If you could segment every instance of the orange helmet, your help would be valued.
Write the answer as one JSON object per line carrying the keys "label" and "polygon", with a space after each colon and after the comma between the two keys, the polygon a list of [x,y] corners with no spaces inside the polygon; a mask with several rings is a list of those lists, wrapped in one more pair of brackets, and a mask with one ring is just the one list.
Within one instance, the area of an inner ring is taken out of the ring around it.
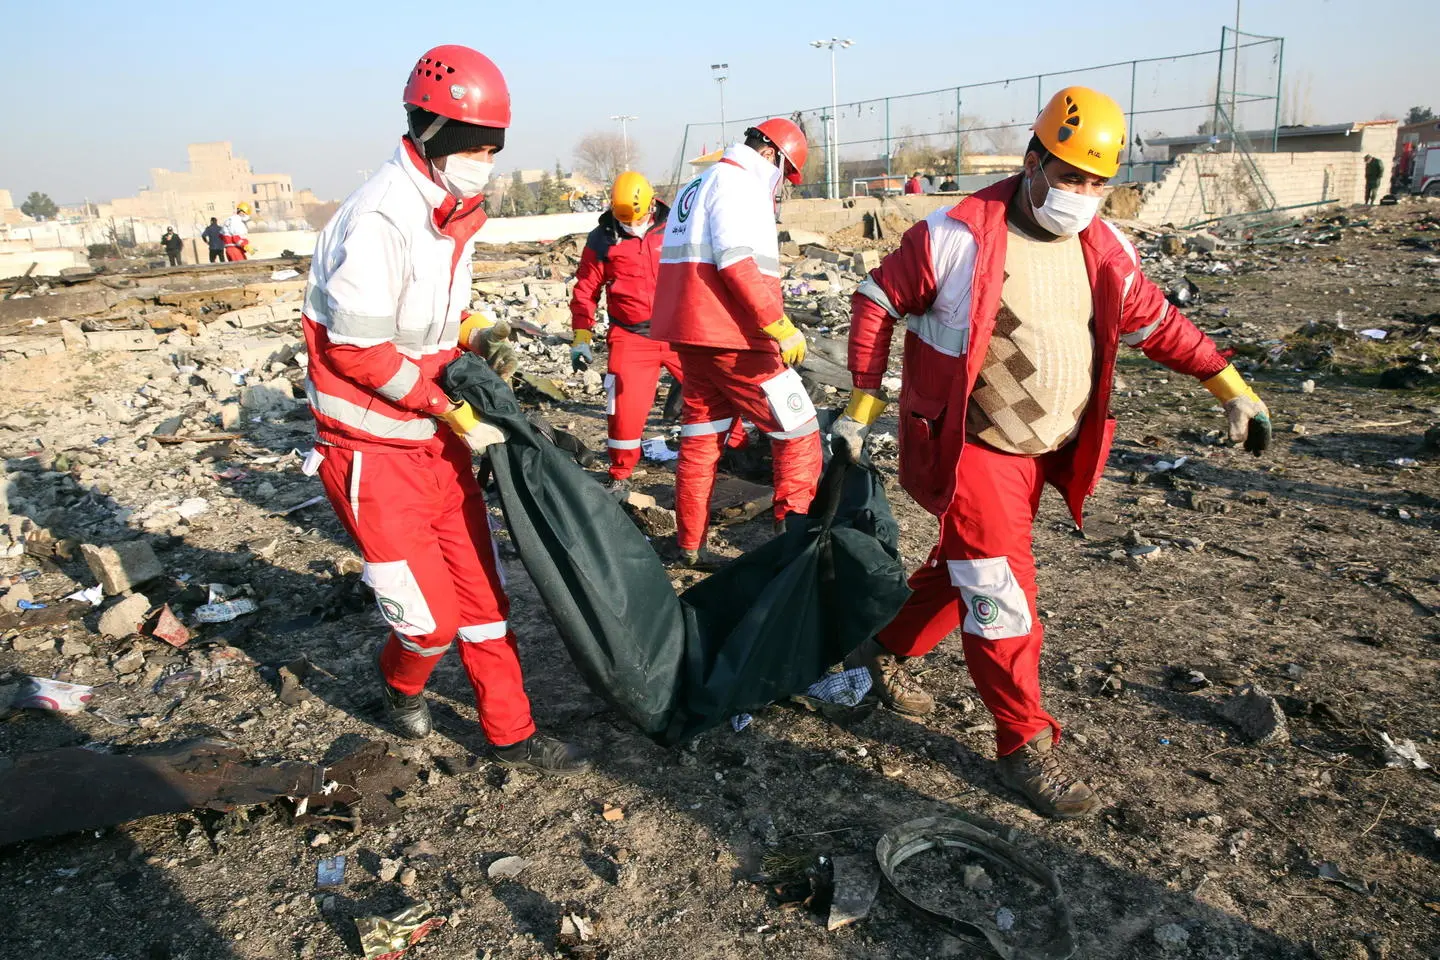
{"label": "orange helmet", "polygon": [[612,187],[611,198],[611,211],[616,220],[625,224],[633,224],[643,220],[651,214],[654,200],[654,190],[643,175],[634,171],[626,171],[618,175]]}
{"label": "orange helmet", "polygon": [[1126,141],[1125,116],[1119,104],[1107,95],[1086,87],[1072,86],[1058,91],[1039,114],[1033,127],[1034,133],[1049,153],[1082,170],[1107,179],[1117,174]]}
{"label": "orange helmet", "polygon": [[808,145],[806,137],[797,124],[787,118],[771,118],[750,129],[765,137],[780,153],[786,162],[787,168],[784,174],[790,183],[798,185],[802,182],[802,171],[808,155]]}

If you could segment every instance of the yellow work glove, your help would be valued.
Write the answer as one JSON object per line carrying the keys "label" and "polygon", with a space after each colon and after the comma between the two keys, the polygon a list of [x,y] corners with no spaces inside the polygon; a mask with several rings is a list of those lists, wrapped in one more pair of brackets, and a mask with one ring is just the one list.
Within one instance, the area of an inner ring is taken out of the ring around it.
{"label": "yellow work glove", "polygon": [[573,371],[584,371],[593,363],[593,351],[591,345],[594,333],[590,330],[575,330],[570,351],[570,357]]}
{"label": "yellow work glove", "polygon": [[849,403],[843,415],[834,422],[831,431],[832,436],[843,441],[852,460],[859,461],[863,449],[864,441],[870,427],[883,411],[886,405],[876,391],[856,388],[852,392]]}
{"label": "yellow work glove", "polygon": [[787,364],[792,365],[802,363],[805,359],[807,344],[803,334],[796,328],[787,316],[783,315],[780,319],[763,328],[764,332],[778,342],[782,359]]}
{"label": "yellow work glove", "polygon": [[467,314],[462,320],[458,335],[458,341],[461,348],[482,355],[485,351],[485,345],[487,338],[483,335],[497,324],[497,319],[487,311],[478,311]]}
{"label": "yellow work glove", "polygon": [[505,434],[498,428],[481,420],[468,402],[460,401],[457,406],[441,416],[455,434],[460,437],[473,452],[482,453],[491,444],[504,443]]}
{"label": "yellow work glove", "polygon": [[1245,381],[1233,365],[1229,365],[1218,374],[1204,381],[1202,385],[1222,403],[1228,420],[1230,439],[1237,444],[1243,442],[1246,451],[1258,456],[1270,446],[1272,426],[1267,406]]}

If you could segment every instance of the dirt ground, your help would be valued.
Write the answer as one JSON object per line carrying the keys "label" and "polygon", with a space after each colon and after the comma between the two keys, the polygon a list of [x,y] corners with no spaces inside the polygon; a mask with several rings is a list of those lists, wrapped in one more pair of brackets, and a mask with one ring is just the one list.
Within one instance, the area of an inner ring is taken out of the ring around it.
{"label": "dirt ground", "polygon": [[[453,655],[438,666],[429,694],[439,729],[429,740],[392,747],[422,769],[392,820],[359,830],[296,825],[275,805],[151,817],[119,828],[28,842],[0,851],[0,956],[20,958],[326,958],[358,955],[353,919],[425,900],[450,921],[412,951],[414,958],[931,958],[980,956],[972,946],[917,919],[886,889],[868,919],[835,932],[795,898],[796,873],[816,855],[869,857],[885,829],[916,817],[962,813],[1012,828],[1018,848],[1056,873],[1075,917],[1079,957],[1440,958],[1440,786],[1435,771],[1385,765],[1378,734],[1414,741],[1424,759],[1440,764],[1437,655],[1440,651],[1440,450],[1423,435],[1440,421],[1440,387],[1419,356],[1440,352],[1440,260],[1432,205],[1408,203],[1298,230],[1302,242],[1243,247],[1169,262],[1146,256],[1155,277],[1191,276],[1202,296],[1191,316],[1245,364],[1278,425],[1271,454],[1258,460],[1218,439],[1224,416],[1200,387],[1130,352],[1122,361],[1114,404],[1120,424],[1109,467],[1078,534],[1057,495],[1047,493],[1034,534],[1047,643],[1040,673],[1048,709],[1066,725],[1066,757],[1105,797],[1103,815],[1080,823],[1043,821],[1000,786],[992,770],[993,730],[969,680],[956,636],[916,667],[941,706],[922,723],[874,709],[837,722],[787,705],[767,708],[741,734],[723,727],[676,751],[662,749],[619,721],[581,681],[513,551],[502,541],[529,690],[540,727],[593,750],[597,771],[569,782],[508,773],[485,761],[470,690]],[[40,630],[9,630],[0,642],[0,675],[61,676],[99,685],[90,711],[72,716],[23,710],[0,723],[0,757],[81,744],[104,750],[208,735],[235,741],[257,759],[332,762],[365,738],[387,739],[368,670],[383,622],[357,585],[353,550],[327,505],[273,515],[321,491],[298,471],[310,430],[303,417],[244,425],[245,438],[222,447],[153,444],[106,428],[105,395],[189,396],[194,387],[158,356],[60,354],[5,362],[0,369],[0,453],[31,520],[55,536],[102,544],[134,535],[157,500],[206,497],[207,512],[145,532],[173,580],[145,592],[155,602],[206,581],[253,585],[261,611],[198,634],[183,651],[142,639],[143,668],[120,675],[113,665],[135,643],[96,636],[93,618]],[[923,853],[903,868],[933,904],[1014,909],[1020,937],[1044,898],[957,895],[962,858]],[[1284,708],[1290,743],[1253,746],[1216,711],[1243,683],[1263,686]],[[894,484],[894,454],[880,457],[910,567],[934,544],[935,523]],[[325,673],[306,682],[316,698],[285,707],[261,668],[305,655]],[[30,587],[37,600],[56,598],[94,582],[80,559],[46,562]],[[603,436],[603,403],[549,409],[593,443]],[[765,520],[716,532],[716,551],[733,554],[769,535]],[[595,939],[577,948],[556,940],[562,914],[590,917]],[[344,885],[317,889],[318,860],[348,854]],[[486,867],[505,854],[531,861],[516,879],[490,880]],[[227,667],[189,685],[163,683],[180,668]],[[1377,386],[1406,357],[1406,390]],[[38,566],[33,556],[0,560],[0,575]],[[1188,669],[1205,672],[1209,686],[1181,693]],[[383,881],[384,858],[415,870]],[[1355,331],[1386,329],[1383,342]]]}

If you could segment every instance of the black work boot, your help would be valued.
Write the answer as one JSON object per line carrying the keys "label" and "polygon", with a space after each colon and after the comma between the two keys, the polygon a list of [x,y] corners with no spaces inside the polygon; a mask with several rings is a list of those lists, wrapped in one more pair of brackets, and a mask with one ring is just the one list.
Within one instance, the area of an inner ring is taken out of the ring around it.
{"label": "black work boot", "polygon": [[1024,795],[1035,811],[1050,818],[1067,819],[1086,817],[1096,812],[1101,805],[1099,797],[1092,787],[1064,770],[1054,747],[1052,727],[1046,727],[1020,749],[996,760],[1001,783]]}
{"label": "black work boot", "polygon": [[383,642],[376,652],[374,659],[375,672],[382,691],[382,698],[387,718],[397,734],[410,739],[423,739],[431,733],[433,728],[429,708],[423,694],[407,695],[395,690],[385,678],[381,664],[381,657],[384,647]]}
{"label": "black work boot", "polygon": [[517,769],[527,769],[544,775],[566,777],[588,772],[591,768],[591,761],[583,749],[575,745],[533,733],[530,737],[509,746],[496,746],[492,748],[492,755],[497,762],[504,766]]}
{"label": "black work boot", "polygon": [[883,704],[898,713],[915,717],[927,716],[935,710],[935,701],[906,670],[904,663],[908,659],[889,652],[876,639],[872,638],[865,641],[846,661],[847,666],[864,666],[870,673],[874,690]]}

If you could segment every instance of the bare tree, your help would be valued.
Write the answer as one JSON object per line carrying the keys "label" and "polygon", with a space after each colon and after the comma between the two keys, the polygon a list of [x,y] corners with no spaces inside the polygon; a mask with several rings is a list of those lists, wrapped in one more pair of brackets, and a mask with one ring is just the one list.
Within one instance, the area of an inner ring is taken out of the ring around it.
{"label": "bare tree", "polygon": [[620,134],[603,131],[594,131],[583,136],[574,148],[574,157],[576,165],[583,174],[597,181],[609,183],[620,173],[635,166],[640,155],[634,144],[630,142],[627,157],[625,141]]}

